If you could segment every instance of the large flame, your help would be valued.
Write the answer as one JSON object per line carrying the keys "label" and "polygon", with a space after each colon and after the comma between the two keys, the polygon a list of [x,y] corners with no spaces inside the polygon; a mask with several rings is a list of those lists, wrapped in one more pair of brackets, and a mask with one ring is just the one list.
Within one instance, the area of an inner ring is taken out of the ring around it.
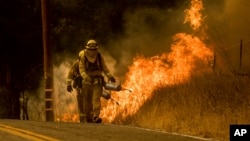
{"label": "large flame", "polygon": [[203,4],[201,0],[193,0],[191,1],[191,5],[190,9],[186,9],[184,12],[186,13],[186,17],[185,18],[184,23],[189,22],[190,22],[190,25],[194,31],[195,30],[199,29],[199,27],[201,27],[203,20],[202,14],[200,12],[203,8]]}
{"label": "large flame", "polygon": [[[112,95],[115,100],[119,102],[119,105],[112,100],[108,101],[107,105],[102,109],[101,114],[102,118],[107,122],[117,121],[121,121],[127,117],[136,113],[140,107],[144,104],[144,102],[152,96],[152,93],[157,87],[169,85],[176,85],[184,82],[190,79],[194,71],[202,73],[209,70],[209,60],[213,57],[213,53],[206,45],[203,41],[203,39],[206,39],[205,34],[201,33],[201,37],[196,36],[183,33],[179,33],[173,36],[174,41],[171,46],[171,53],[164,53],[160,55],[149,58],[145,58],[144,56],[138,56],[134,58],[133,63],[129,68],[125,81],[123,85],[124,88],[130,88],[132,92],[127,91],[123,91],[117,92]],[[203,9],[202,0],[192,0],[191,3],[190,9],[185,10],[186,16],[184,23],[189,22],[193,30],[199,30],[203,32],[204,31],[200,29],[203,21],[201,13],[199,12]]]}

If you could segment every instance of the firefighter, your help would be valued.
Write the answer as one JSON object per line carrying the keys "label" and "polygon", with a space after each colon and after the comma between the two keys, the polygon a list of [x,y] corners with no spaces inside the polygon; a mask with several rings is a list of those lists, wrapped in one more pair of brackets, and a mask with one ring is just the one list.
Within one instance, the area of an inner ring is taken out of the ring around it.
{"label": "firefighter", "polygon": [[[112,74],[110,72],[105,62],[103,57],[99,51],[98,52],[99,45],[95,40],[91,39],[87,43],[84,50],[84,54],[80,57],[79,68],[80,73],[83,79],[82,81],[83,89],[82,89],[86,100],[85,107],[85,114],[87,122],[101,123],[102,119],[99,117],[101,108],[101,104],[100,97],[101,97],[104,83],[104,79],[103,72],[107,78],[112,82],[116,81]],[[91,111],[93,111],[93,115],[91,115]]]}
{"label": "firefighter", "polygon": [[68,72],[67,83],[67,90],[68,92],[72,92],[74,87],[75,91],[76,89],[77,95],[77,99],[79,112],[79,116],[80,122],[84,122],[83,109],[84,111],[83,106],[84,108],[83,103],[84,103],[83,99],[84,101],[82,90],[82,79],[79,72],[79,60],[82,53],[81,51],[79,54],[79,59],[75,61],[71,68],[70,69],[69,74]]}

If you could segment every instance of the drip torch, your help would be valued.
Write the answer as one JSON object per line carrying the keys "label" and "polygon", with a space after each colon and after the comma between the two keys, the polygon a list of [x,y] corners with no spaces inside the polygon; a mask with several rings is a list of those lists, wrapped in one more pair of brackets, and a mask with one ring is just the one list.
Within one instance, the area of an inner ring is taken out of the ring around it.
{"label": "drip torch", "polygon": [[127,91],[132,92],[132,90],[125,88],[122,87],[120,82],[109,82],[105,84],[104,88],[107,90],[119,91],[124,90],[129,90]]}
{"label": "drip torch", "polygon": [[[132,90],[125,88],[122,87],[120,82],[107,82],[106,84],[105,82],[104,88],[105,90],[103,90],[102,95],[102,97],[106,99],[110,99],[115,102],[116,102],[117,105],[119,105],[118,101],[111,97],[111,93],[110,95],[111,91],[118,91],[125,90],[126,90],[130,92],[132,92]],[[109,90],[110,92],[107,92],[106,90]]]}

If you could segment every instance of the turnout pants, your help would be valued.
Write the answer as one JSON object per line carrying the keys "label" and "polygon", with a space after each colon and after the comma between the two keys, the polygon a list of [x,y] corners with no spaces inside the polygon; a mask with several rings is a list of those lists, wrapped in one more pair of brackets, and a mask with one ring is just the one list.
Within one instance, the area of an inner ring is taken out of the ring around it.
{"label": "turnout pants", "polygon": [[93,117],[99,117],[101,108],[101,103],[100,99],[102,92],[102,85],[100,84],[83,84],[82,88],[83,94],[83,109],[85,118],[87,121],[89,120],[93,121]]}

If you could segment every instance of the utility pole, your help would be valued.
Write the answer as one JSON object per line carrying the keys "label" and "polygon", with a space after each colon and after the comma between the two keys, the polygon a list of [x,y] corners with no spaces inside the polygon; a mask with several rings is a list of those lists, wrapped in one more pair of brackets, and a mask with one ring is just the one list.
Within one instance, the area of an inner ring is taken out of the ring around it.
{"label": "utility pole", "polygon": [[54,121],[54,116],[53,97],[53,69],[52,54],[52,50],[50,46],[50,39],[48,19],[48,4],[49,0],[41,0],[41,4],[42,22],[42,29],[43,41],[44,59],[44,80],[45,104],[45,120],[48,121]]}

